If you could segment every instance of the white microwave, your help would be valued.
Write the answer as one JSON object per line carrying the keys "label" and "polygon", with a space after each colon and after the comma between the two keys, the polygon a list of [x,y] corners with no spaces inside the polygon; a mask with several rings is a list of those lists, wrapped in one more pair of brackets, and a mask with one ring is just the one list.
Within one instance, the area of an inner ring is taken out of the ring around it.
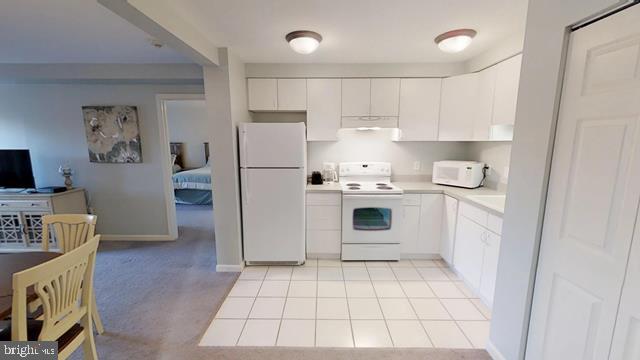
{"label": "white microwave", "polygon": [[480,162],[470,161],[438,161],[433,163],[433,172],[432,183],[455,186],[467,188],[475,188],[479,187],[484,179],[484,172],[485,164]]}

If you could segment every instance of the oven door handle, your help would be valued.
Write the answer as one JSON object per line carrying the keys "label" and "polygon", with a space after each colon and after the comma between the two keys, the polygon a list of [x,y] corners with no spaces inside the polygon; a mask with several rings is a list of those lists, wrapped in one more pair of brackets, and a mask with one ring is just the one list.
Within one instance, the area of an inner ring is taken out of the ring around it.
{"label": "oven door handle", "polygon": [[374,194],[360,195],[353,195],[349,194],[349,195],[345,194],[344,196],[343,194],[343,199],[364,200],[402,200],[404,195],[400,194],[386,194],[388,195],[382,194],[378,195]]}

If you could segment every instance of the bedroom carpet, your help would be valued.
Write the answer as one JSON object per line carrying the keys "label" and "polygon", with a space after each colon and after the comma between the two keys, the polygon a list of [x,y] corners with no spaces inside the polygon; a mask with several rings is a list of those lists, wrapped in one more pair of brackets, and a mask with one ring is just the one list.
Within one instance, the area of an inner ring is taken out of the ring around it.
{"label": "bedroom carpet", "polygon": [[[199,341],[225,297],[234,284],[238,273],[215,273],[215,251],[210,206],[178,206],[178,221],[180,225],[178,241],[163,243],[117,242],[102,242],[97,258],[95,286],[99,310],[105,327],[105,333],[95,337],[99,359],[242,359],[279,360],[296,359],[315,360],[342,359],[346,360],[423,359],[491,359],[485,350],[407,349],[356,349],[272,348],[228,348],[198,347]],[[82,350],[78,350],[71,359],[82,359]]]}

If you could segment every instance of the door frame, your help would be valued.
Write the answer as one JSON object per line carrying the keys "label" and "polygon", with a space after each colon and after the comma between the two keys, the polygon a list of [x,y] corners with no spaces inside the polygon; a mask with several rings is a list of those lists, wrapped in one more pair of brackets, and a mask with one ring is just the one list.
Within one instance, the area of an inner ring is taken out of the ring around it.
{"label": "door frame", "polygon": [[[159,132],[161,164],[169,164],[171,160],[169,131],[166,105],[166,101],[192,100],[205,100],[205,94],[177,94],[156,94],[156,103],[159,126]],[[171,180],[172,172],[169,166],[162,166],[163,187],[167,217],[167,222],[168,232],[170,240],[176,240],[178,237],[178,229],[175,198],[173,184]]]}

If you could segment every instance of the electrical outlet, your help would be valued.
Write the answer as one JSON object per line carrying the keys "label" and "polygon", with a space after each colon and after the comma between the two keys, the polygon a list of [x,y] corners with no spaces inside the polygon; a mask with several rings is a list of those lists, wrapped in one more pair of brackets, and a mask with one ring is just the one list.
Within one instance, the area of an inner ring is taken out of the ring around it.
{"label": "electrical outlet", "polygon": [[413,170],[416,171],[420,171],[421,167],[421,162],[419,161],[414,161],[413,166]]}
{"label": "electrical outlet", "polygon": [[486,165],[485,172],[486,176],[487,176],[491,175],[492,171],[492,168],[490,166]]}

